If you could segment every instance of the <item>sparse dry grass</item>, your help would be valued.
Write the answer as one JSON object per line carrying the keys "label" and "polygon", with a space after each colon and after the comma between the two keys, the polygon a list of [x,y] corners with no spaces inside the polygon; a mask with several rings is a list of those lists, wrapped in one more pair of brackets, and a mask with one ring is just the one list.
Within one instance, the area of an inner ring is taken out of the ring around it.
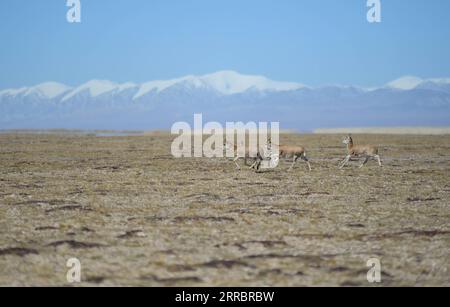
{"label": "sparse dry grass", "polygon": [[249,170],[237,171],[228,159],[173,159],[170,154],[170,135],[160,133],[129,137],[105,137],[65,135],[0,134],[0,285],[66,285],[66,260],[73,256],[82,261],[82,285],[209,286],[254,286],[369,285],[366,280],[366,261],[374,256],[380,258],[383,266],[383,285],[393,286],[450,285],[450,179],[450,136],[423,136],[355,135],[355,143],[367,142],[380,145],[385,167],[381,169],[372,161],[361,171],[355,162],[341,171],[336,167],[345,154],[340,135],[283,135],[282,142],[307,146],[314,172],[308,173],[304,164],[298,163],[293,172],[287,174],[288,163],[273,171],[256,174]]}

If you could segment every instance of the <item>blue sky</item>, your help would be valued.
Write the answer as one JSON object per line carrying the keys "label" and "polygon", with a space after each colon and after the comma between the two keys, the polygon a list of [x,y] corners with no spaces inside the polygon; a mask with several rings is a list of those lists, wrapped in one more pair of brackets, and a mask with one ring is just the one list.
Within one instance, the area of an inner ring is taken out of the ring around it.
{"label": "blue sky", "polygon": [[1,0],[0,5],[0,88],[27,86],[50,80],[75,85],[94,79],[107,79],[119,82],[131,81],[136,82],[172,78],[189,74],[202,74],[228,69],[248,74],[260,74],[276,80],[297,81],[313,86],[328,84],[348,84],[368,86],[380,85],[404,75],[414,75],[425,78],[450,76],[450,0],[382,0],[382,24],[369,24],[366,19],[366,0],[125,0],[82,0],[82,24],[69,24],[66,20],[66,0]]}

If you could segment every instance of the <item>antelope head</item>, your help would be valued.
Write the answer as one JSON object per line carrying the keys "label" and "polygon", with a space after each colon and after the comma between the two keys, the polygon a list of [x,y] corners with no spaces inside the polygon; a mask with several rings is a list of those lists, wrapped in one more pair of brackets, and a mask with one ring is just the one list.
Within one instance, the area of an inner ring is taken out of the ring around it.
{"label": "antelope head", "polygon": [[348,145],[353,143],[353,141],[351,135],[346,136],[343,140],[342,143]]}

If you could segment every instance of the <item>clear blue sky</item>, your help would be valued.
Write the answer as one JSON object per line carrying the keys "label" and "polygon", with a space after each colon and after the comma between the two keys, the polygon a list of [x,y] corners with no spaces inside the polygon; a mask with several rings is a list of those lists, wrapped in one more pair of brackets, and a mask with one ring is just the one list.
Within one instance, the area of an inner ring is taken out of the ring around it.
{"label": "clear blue sky", "polygon": [[382,24],[369,24],[366,19],[366,0],[128,0],[82,0],[82,24],[69,24],[66,20],[66,0],[0,0],[0,88],[27,86],[50,80],[76,85],[92,79],[107,79],[118,82],[131,81],[136,82],[177,77],[188,74],[203,74],[231,68],[242,73],[265,75],[273,79],[302,82],[311,86],[329,84],[380,85],[404,75],[415,75],[421,77],[450,77],[450,0],[382,0]]}

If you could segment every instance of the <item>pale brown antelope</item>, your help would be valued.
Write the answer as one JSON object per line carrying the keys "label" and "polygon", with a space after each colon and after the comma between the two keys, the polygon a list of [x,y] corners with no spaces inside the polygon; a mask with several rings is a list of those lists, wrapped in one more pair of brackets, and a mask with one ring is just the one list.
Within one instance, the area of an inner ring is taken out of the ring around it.
{"label": "pale brown antelope", "polygon": [[376,159],[380,167],[382,167],[381,159],[379,155],[379,151],[378,147],[371,145],[354,145],[351,135],[349,135],[344,138],[343,143],[347,145],[348,154],[344,160],[341,163],[339,168],[341,169],[349,162],[351,158],[355,157],[359,158],[360,156],[365,158],[363,162],[360,166],[361,169],[370,159]]}
{"label": "pale brown antelope", "polygon": [[282,158],[287,159],[291,159],[293,160],[289,170],[290,171],[293,169],[296,163],[299,158],[303,160],[307,164],[309,171],[312,171],[312,169],[304,147],[297,146],[283,145],[279,145],[273,144],[269,141],[270,150],[271,149],[278,149],[280,159]]}

